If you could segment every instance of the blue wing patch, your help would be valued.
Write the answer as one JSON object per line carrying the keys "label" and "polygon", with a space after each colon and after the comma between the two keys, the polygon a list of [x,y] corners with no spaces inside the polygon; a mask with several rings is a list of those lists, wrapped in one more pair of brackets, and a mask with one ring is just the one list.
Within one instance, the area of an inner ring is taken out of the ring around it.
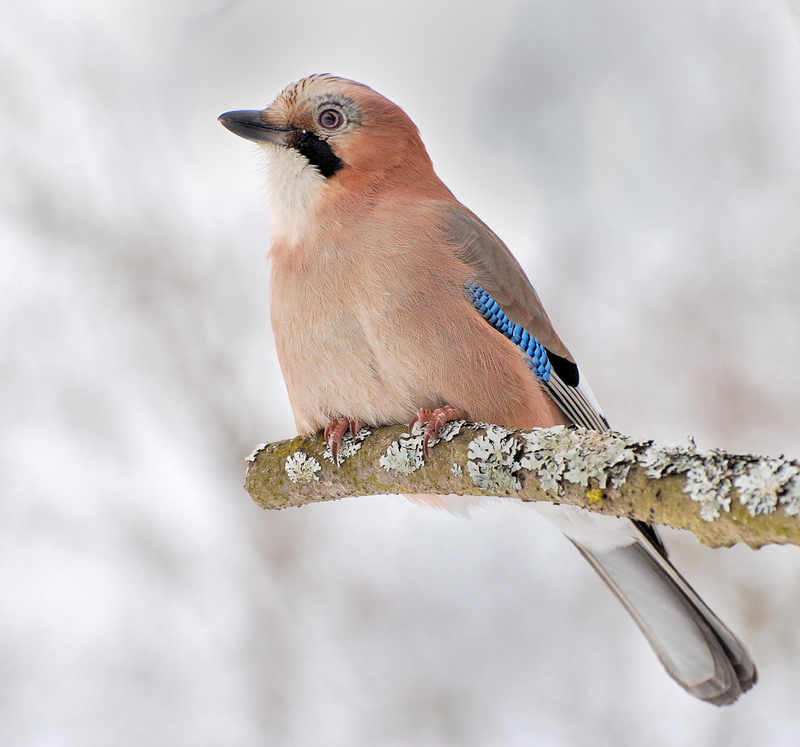
{"label": "blue wing patch", "polygon": [[540,381],[549,382],[552,368],[546,349],[538,340],[530,335],[525,329],[508,319],[495,300],[478,284],[474,282],[465,286],[468,297],[475,307],[489,323],[519,347],[528,356],[528,365]]}
{"label": "blue wing patch", "polygon": [[494,299],[477,282],[468,282],[465,286],[466,294],[474,306],[491,325],[514,343],[526,354],[529,366],[541,383],[547,393],[571,421],[586,428],[604,431],[608,429],[608,423],[598,408],[589,390],[583,391],[581,387],[577,365],[569,360],[548,352],[541,343],[520,326],[513,323],[505,314]]}

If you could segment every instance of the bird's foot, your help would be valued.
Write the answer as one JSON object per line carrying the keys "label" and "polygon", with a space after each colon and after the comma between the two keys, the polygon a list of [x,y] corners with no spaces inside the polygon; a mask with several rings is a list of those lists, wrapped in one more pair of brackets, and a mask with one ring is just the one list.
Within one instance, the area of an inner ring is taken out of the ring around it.
{"label": "bird's foot", "polygon": [[439,431],[445,423],[455,420],[467,419],[467,413],[460,409],[447,405],[434,410],[420,409],[416,415],[409,424],[409,432],[417,425],[421,426],[426,422],[423,441],[423,453],[426,459],[429,457],[429,445],[438,438]]}
{"label": "bird's foot", "polygon": [[355,418],[349,418],[344,416],[340,416],[327,424],[324,430],[324,439],[330,450],[335,465],[338,469],[339,464],[338,453],[344,436],[349,428],[354,441],[357,434],[365,424],[364,422]]}

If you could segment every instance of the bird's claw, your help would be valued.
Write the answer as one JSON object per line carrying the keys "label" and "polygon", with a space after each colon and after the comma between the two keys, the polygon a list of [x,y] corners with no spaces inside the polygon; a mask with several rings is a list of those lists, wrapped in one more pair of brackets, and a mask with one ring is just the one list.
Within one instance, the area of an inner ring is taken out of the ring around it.
{"label": "bird's claw", "polygon": [[424,431],[422,444],[424,457],[429,459],[429,448],[431,443],[437,440],[440,431],[443,425],[454,420],[467,419],[467,413],[460,409],[447,405],[431,410],[421,408],[413,419],[409,422],[409,433],[417,425],[421,426],[426,423]]}
{"label": "bird's claw", "polygon": [[339,463],[338,454],[344,436],[349,429],[354,440],[357,434],[365,424],[358,419],[341,416],[327,424],[324,430],[324,439],[330,450],[335,465],[338,469]]}

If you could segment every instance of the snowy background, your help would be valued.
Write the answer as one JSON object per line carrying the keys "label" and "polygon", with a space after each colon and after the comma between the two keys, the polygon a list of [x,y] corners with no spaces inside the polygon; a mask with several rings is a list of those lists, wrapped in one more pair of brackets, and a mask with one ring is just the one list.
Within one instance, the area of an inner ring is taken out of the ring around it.
{"label": "snowy background", "polygon": [[268,324],[268,233],[260,162],[250,145],[221,128],[215,118],[226,110],[264,107],[291,80],[325,71],[364,81],[404,107],[420,128],[441,177],[518,255],[617,430],[674,444],[693,434],[701,447],[800,457],[800,51],[792,7],[777,0],[565,0],[561,2],[341,2],[10,0],[0,10],[0,744],[51,747],[111,745],[344,747],[574,745],[795,745],[800,728],[800,553],[797,548],[706,550],[689,534],[667,532],[677,566],[751,648],[762,680],[737,706],[720,710],[695,701],[669,680],[630,619],[567,541],[531,512],[508,503],[463,520],[389,497],[357,499],[272,513],[255,508],[243,490],[244,458],[257,443],[295,435]]}

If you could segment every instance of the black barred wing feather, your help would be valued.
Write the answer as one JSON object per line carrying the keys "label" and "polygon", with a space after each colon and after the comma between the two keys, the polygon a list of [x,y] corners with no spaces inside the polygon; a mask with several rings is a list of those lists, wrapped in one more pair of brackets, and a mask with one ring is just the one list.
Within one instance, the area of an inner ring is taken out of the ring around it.
{"label": "black barred wing feather", "polygon": [[565,383],[559,375],[554,372],[548,381],[544,383],[544,387],[547,392],[560,408],[575,424],[590,429],[604,431],[609,429],[609,425],[605,417],[601,412],[591,391],[585,382],[579,382],[576,386]]}

